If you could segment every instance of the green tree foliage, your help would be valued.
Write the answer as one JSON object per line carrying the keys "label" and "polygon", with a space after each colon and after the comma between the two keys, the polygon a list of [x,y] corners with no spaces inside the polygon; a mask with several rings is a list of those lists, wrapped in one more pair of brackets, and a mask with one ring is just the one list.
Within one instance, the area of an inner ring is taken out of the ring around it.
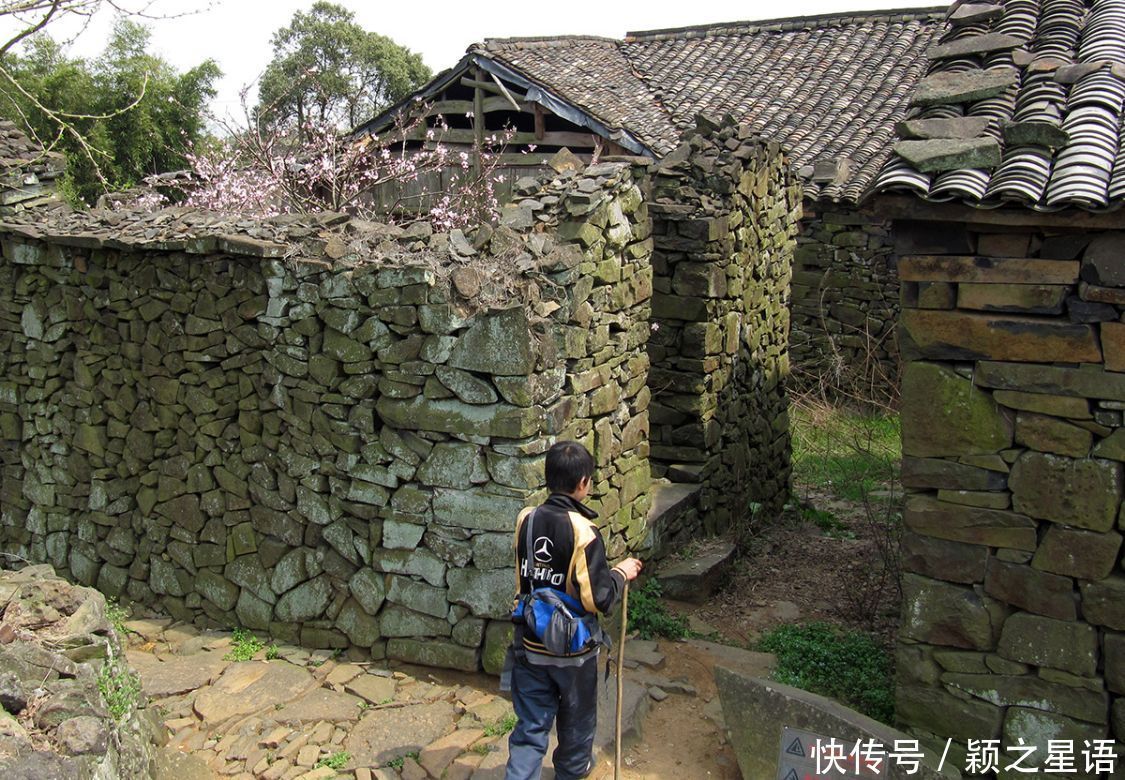
{"label": "green tree foliage", "polygon": [[0,64],[12,80],[0,86],[0,116],[13,120],[46,146],[65,152],[69,163],[63,190],[79,201],[91,202],[106,191],[127,189],[149,175],[187,167],[186,154],[207,136],[206,107],[215,94],[214,83],[222,73],[211,59],[182,73],[148,51],[150,35],[146,27],[120,18],[102,55],[92,60],[70,57],[62,46],[44,34],[31,37],[18,53],[7,53]]}
{"label": "green tree foliage", "polygon": [[308,123],[353,127],[414,90],[429,79],[431,74],[420,57],[384,36],[366,31],[356,23],[352,12],[338,5],[320,0],[307,12],[295,12],[289,26],[279,29],[272,38],[274,54],[261,79],[259,90],[259,114],[268,122],[303,127]]}

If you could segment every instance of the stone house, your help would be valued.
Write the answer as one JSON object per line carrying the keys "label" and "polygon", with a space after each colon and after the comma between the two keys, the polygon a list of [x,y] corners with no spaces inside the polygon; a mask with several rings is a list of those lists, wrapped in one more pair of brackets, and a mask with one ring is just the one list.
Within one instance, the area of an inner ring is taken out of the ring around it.
{"label": "stone house", "polygon": [[1120,2],[1042,3],[1010,0],[994,5],[960,4],[945,24],[928,73],[918,86],[894,156],[876,180],[873,208],[893,222],[902,288],[900,339],[903,362],[904,607],[898,647],[898,718],[940,751],[949,738],[960,766],[968,740],[999,739],[1004,746],[1023,740],[1039,749],[1029,764],[1044,765],[1048,740],[1073,740],[1081,777],[1109,776],[1082,764],[1083,741],[1125,742],[1125,578],[1121,573],[1125,387],[1125,163],[1125,25]]}
{"label": "stone house", "polygon": [[463,59],[412,96],[356,130],[360,135],[385,133],[402,113],[423,104],[426,115],[442,114],[450,129],[436,136],[446,143],[468,143],[509,126],[514,131],[509,144],[526,153],[505,155],[509,184],[564,146],[580,156],[630,154],[660,159],[672,151],[699,116],[730,117],[783,146],[804,187],[804,214],[794,266],[791,345],[795,381],[814,388],[821,383],[881,399],[897,381],[897,355],[894,334],[898,294],[893,245],[883,216],[857,205],[888,157],[896,123],[906,116],[908,93],[927,68],[926,52],[940,32],[944,8],[842,14],[628,33],[623,40],[587,37],[491,39],[470,47]]}

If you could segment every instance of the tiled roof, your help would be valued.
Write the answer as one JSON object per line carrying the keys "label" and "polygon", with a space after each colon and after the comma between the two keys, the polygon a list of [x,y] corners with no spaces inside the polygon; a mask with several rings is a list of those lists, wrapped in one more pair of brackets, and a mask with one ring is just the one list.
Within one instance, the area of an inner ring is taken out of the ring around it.
{"label": "tiled roof", "polygon": [[636,72],[623,52],[619,41],[604,38],[564,36],[554,38],[491,39],[469,50],[490,59],[498,60],[549,88],[614,129],[627,129],[653,151],[662,156],[677,146],[678,132],[643,78]]}
{"label": "tiled roof", "polygon": [[[955,4],[938,47],[930,53],[933,65],[914,98],[913,121],[903,128],[912,139],[896,145],[896,155],[877,179],[875,191],[907,189],[934,200],[959,200],[986,205],[1013,202],[1039,209],[1077,207],[1094,210],[1115,208],[1125,201],[1125,123],[1121,120],[1125,94],[1125,0],[996,0]],[[974,126],[962,121],[965,117],[981,119]],[[951,118],[956,122],[934,123],[926,120]]]}
{"label": "tiled roof", "polygon": [[659,156],[671,150],[699,112],[719,117],[729,113],[765,136],[780,141],[805,176],[807,196],[857,201],[887,160],[896,122],[906,116],[906,96],[928,66],[925,53],[941,30],[942,11],[918,9],[717,25],[631,33],[622,41],[588,38],[498,39],[472,47],[470,53],[504,63],[585,110],[607,126],[629,130]]}

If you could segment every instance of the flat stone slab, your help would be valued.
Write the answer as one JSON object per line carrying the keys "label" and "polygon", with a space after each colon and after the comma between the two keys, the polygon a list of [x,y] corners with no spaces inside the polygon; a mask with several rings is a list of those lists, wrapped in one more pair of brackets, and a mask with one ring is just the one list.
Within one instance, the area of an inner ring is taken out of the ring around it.
{"label": "flat stone slab", "polygon": [[746,650],[735,647],[697,639],[687,640],[689,644],[707,654],[716,666],[723,666],[743,674],[755,676],[761,676],[768,675],[776,666],[776,657],[772,654]]}
{"label": "flat stone slab", "polygon": [[319,688],[297,699],[270,713],[270,717],[280,723],[295,724],[315,723],[325,721],[337,723],[357,721],[362,713],[361,706],[363,699],[350,694]]}
{"label": "flat stone slab", "polygon": [[661,669],[665,663],[665,654],[660,652],[656,641],[633,639],[626,643],[624,663],[627,668],[635,668],[639,666],[643,666],[653,669]]}
{"label": "flat stone slab", "polygon": [[350,754],[351,758],[346,768],[353,769],[360,767],[381,767],[396,759],[422,750],[453,729],[456,712],[453,705],[447,702],[432,702],[374,711],[364,715],[351,730],[344,742],[344,749]]}
{"label": "flat stone slab", "polygon": [[395,694],[396,683],[393,679],[370,674],[365,674],[351,680],[345,687],[346,691],[362,698],[373,704],[383,703],[393,698]]}
{"label": "flat stone slab", "polygon": [[217,678],[230,663],[224,660],[221,653],[201,653],[190,656],[172,656],[163,661],[150,653],[127,650],[126,656],[129,663],[141,677],[143,692],[149,696],[160,698],[185,693],[204,687]]}
{"label": "flat stone slab", "polygon": [[165,749],[157,753],[153,776],[153,780],[213,780],[214,775],[203,759],[198,756],[169,749]]}
{"label": "flat stone slab", "polygon": [[[787,725],[798,725],[804,731],[853,745],[859,740],[872,740],[883,745],[894,745],[897,740],[909,739],[906,735],[829,699],[752,675],[742,674],[720,666],[714,671],[723,716],[744,778],[777,778],[783,728]],[[946,766],[942,773],[935,770],[941,758],[924,749],[925,756],[916,774],[908,776],[915,780],[935,780],[961,777],[953,766]],[[904,780],[908,775],[898,764],[888,763],[886,777],[892,780]]]}
{"label": "flat stone slab", "polygon": [[[626,678],[623,685],[622,732],[623,746],[628,747],[640,741],[642,734],[643,722],[648,713],[651,700],[646,687]],[[603,685],[599,671],[598,723],[594,741],[594,752],[605,750],[611,753],[614,749],[614,740],[616,701],[616,675],[612,674]],[[552,742],[555,735],[552,731]]]}
{"label": "flat stone slab", "polygon": [[715,539],[707,543],[701,552],[688,558],[661,567],[656,576],[661,586],[662,595],[669,598],[696,603],[706,601],[719,586],[729,570],[735,555],[735,546],[728,541]]}
{"label": "flat stone slab", "polygon": [[197,715],[209,726],[232,717],[270,709],[294,699],[315,683],[311,674],[304,669],[284,661],[260,662],[231,663],[215,684],[200,691],[196,697],[193,707]]}

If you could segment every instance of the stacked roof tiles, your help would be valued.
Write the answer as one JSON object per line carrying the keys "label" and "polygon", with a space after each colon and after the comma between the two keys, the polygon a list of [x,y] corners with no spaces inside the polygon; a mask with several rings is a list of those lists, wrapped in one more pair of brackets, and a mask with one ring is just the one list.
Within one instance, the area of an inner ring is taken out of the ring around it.
{"label": "stacked roof tiles", "polygon": [[45,152],[42,146],[32,140],[13,123],[7,120],[0,120],[0,169],[6,173],[14,171],[26,171],[40,174],[40,178],[53,178],[61,172],[65,165],[64,157],[60,153]]}
{"label": "stacked roof tiles", "polygon": [[699,112],[719,117],[729,113],[767,137],[781,142],[795,164],[804,170],[807,196],[854,201],[862,195],[888,159],[896,122],[905,116],[910,88],[923,76],[929,63],[924,54],[942,29],[943,13],[932,9],[829,16],[630,33],[624,41],[579,37],[489,40],[470,49],[470,54],[502,63],[595,117],[608,127],[627,129],[659,156],[673,149]]}
{"label": "stacked roof tiles", "polygon": [[1121,122],[1125,95],[1125,0],[998,0],[992,3],[962,2],[954,5],[939,45],[929,50],[930,71],[913,96],[910,121],[903,123],[895,156],[876,180],[875,191],[908,189],[934,200],[959,199],[984,206],[1011,202],[1046,210],[1074,207],[1096,210],[1117,207],[1125,197],[1125,123]]}

